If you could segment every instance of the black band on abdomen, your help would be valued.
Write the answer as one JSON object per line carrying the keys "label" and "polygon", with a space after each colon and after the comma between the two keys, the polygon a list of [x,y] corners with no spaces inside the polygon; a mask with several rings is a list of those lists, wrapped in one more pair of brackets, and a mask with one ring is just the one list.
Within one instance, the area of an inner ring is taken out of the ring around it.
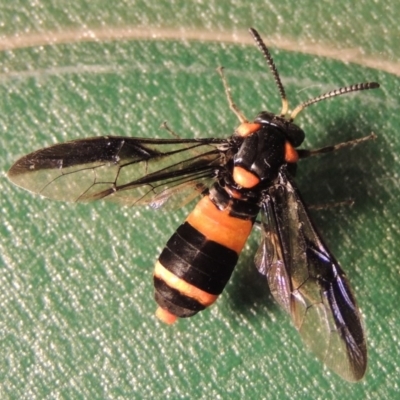
{"label": "black band on abdomen", "polygon": [[178,228],[178,229],[168,242],[160,256],[159,261],[165,268],[178,277],[200,289],[212,294],[218,295],[222,292],[232,273],[237,262],[238,256],[235,252],[213,241],[208,240],[202,234],[192,227],[186,222]]}
{"label": "black band on abdomen", "polygon": [[168,310],[175,315],[177,315],[182,318],[185,317],[189,317],[206,308],[206,307],[193,298],[186,296],[182,294],[177,290],[170,287],[161,279],[154,277],[155,297],[156,302],[161,307]]}

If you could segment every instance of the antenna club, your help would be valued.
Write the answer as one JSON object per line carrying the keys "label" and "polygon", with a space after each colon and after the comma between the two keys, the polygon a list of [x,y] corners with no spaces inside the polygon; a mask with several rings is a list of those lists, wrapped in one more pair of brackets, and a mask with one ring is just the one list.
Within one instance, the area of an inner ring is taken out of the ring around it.
{"label": "antenna club", "polygon": [[380,84],[376,82],[368,82],[364,84],[367,86],[365,89],[372,89],[379,88],[380,86]]}

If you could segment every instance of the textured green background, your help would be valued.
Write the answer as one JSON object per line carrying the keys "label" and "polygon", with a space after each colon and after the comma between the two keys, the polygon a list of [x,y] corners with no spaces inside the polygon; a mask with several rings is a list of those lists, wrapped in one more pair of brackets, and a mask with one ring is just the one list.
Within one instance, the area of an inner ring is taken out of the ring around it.
{"label": "textured green background", "polygon": [[400,36],[398,27],[399,1],[374,2],[254,1],[165,2],[104,1],[0,1],[0,170],[5,172],[20,155],[59,141],[105,134],[153,137],[169,137],[157,127],[165,120],[183,137],[224,136],[231,134],[238,121],[229,110],[215,66],[224,65],[237,102],[250,119],[261,109],[279,112],[279,98],[263,60],[245,30],[254,25],[270,45],[292,105],[337,86],[368,80],[380,81],[382,89],[322,103],[307,110],[297,121],[306,130],[306,147],[322,146],[376,132],[378,140],[336,154],[305,160],[299,168],[298,183],[307,201],[316,205],[353,198],[356,204],[351,208],[333,208],[312,214],[350,278],[366,321],[369,349],[369,372],[360,384],[348,384],[325,369],[305,349],[290,322],[273,301],[265,284],[258,276],[252,260],[259,239],[256,231],[249,241],[230,284],[216,305],[193,319],[180,321],[173,327],[164,326],[153,317],[152,266],[167,239],[184,218],[189,209],[169,213],[117,207],[111,204],[71,205],[42,200],[12,186],[3,175],[0,179],[0,399],[151,399],[285,398],[310,399],[396,399],[399,391],[400,272],[399,187],[400,114],[399,83]]}

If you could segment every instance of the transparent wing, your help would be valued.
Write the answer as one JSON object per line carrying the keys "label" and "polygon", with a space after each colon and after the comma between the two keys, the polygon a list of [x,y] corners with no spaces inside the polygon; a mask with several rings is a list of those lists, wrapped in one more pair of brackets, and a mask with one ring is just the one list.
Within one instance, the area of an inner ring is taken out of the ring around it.
{"label": "transparent wing", "polygon": [[101,199],[117,202],[126,205],[149,204],[156,208],[163,206],[172,195],[182,201],[189,201],[204,190],[215,175],[215,171],[225,162],[225,152],[220,149],[228,147],[228,140],[206,139],[200,140],[168,139],[164,140],[117,137],[95,137],[58,144],[38,150],[19,159],[8,172],[9,179],[15,184],[27,190],[52,199],[75,202],[85,202]]}
{"label": "transparent wing", "polygon": [[298,190],[284,170],[280,175],[280,183],[272,188],[263,205],[262,214],[262,223],[263,239],[256,256],[256,266],[262,274],[266,275],[272,294],[281,306],[289,313],[306,346],[333,371],[348,381],[356,381],[361,379],[365,373],[367,362],[367,352],[365,338],[360,315],[356,302],[346,277],[338,263],[329,251],[311,222]]}

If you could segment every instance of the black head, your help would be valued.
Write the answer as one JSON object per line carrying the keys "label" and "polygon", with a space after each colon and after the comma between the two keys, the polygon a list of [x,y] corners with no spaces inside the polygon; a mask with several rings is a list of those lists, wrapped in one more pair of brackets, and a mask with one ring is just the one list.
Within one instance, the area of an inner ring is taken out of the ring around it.
{"label": "black head", "polygon": [[304,131],[298,126],[292,122],[284,118],[274,114],[266,111],[261,111],[255,119],[254,122],[263,124],[273,126],[277,128],[282,131],[288,141],[295,147],[300,146],[304,140],[305,136]]}

